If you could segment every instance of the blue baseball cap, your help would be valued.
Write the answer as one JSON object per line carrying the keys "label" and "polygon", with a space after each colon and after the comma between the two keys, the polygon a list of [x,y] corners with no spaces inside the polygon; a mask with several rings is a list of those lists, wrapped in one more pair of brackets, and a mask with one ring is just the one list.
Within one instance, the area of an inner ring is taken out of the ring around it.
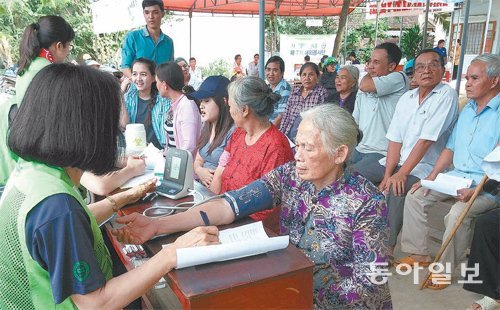
{"label": "blue baseball cap", "polygon": [[208,98],[217,96],[224,97],[228,97],[227,87],[230,82],[229,79],[221,75],[216,76],[211,76],[205,79],[197,91],[189,94],[188,98],[196,100],[200,100]]}

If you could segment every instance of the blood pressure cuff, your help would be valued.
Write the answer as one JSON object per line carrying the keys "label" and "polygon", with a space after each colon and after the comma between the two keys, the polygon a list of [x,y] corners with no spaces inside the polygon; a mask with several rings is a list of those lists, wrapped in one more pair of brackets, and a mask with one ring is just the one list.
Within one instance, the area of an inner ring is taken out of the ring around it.
{"label": "blood pressure cuff", "polygon": [[244,187],[237,190],[226,192],[223,197],[230,205],[235,215],[235,219],[240,219],[259,211],[273,208],[273,197],[263,181],[257,180]]}

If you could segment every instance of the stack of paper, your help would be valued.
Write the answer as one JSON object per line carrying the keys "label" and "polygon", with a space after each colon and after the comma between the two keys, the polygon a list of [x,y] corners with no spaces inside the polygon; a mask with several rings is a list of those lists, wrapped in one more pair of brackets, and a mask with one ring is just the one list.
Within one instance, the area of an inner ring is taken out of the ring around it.
{"label": "stack of paper", "polygon": [[142,157],[144,157],[146,165],[146,170],[144,174],[133,178],[124,183],[120,188],[122,189],[129,188],[139,185],[156,177],[158,181],[156,185],[160,184],[163,177],[165,162],[162,151],[158,149],[150,142],[146,149],[141,154]]}
{"label": "stack of paper", "polygon": [[440,173],[434,181],[426,180],[421,180],[421,185],[425,188],[437,191],[446,194],[453,196],[457,196],[457,190],[470,187],[472,183],[472,180],[455,176]]}
{"label": "stack of paper", "polygon": [[[224,261],[234,259],[261,254],[267,252],[286,248],[289,243],[289,236],[282,236],[269,238],[266,233],[261,222],[254,223],[220,231],[219,236],[220,243],[222,244],[187,248],[177,249],[177,269],[214,262]],[[162,245],[164,247],[169,245]]]}

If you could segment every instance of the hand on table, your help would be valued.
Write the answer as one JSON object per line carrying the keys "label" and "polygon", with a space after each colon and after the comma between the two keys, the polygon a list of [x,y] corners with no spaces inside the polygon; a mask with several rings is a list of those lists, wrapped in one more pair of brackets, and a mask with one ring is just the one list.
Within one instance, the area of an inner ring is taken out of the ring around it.
{"label": "hand on table", "polygon": [[157,229],[153,219],[150,218],[138,213],[135,213],[121,217],[115,219],[118,224],[123,224],[127,225],[117,229],[113,229],[112,234],[116,236],[118,240],[123,243],[134,244],[142,244],[152,238],[156,235]]}
{"label": "hand on table", "polygon": [[127,201],[126,205],[129,204],[136,202],[143,197],[148,193],[153,193],[156,189],[156,178],[152,178],[152,179],[143,183],[130,188],[124,192],[128,193],[127,194]]}
{"label": "hand on table", "polygon": [[196,228],[195,228],[181,236],[174,242],[173,246],[176,248],[184,248],[196,246],[203,246],[208,245],[219,244],[220,242],[218,237],[219,233],[217,226],[201,226]]}

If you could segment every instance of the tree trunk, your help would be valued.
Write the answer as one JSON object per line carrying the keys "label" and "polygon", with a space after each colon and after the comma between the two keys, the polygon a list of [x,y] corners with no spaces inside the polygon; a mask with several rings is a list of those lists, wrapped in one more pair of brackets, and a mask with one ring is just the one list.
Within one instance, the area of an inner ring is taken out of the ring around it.
{"label": "tree trunk", "polygon": [[338,31],[335,40],[334,47],[332,52],[332,56],[338,57],[340,48],[342,41],[343,35],[344,35],[347,18],[349,12],[348,12],[350,4],[350,0],[344,0],[343,3],[342,9],[339,22]]}

